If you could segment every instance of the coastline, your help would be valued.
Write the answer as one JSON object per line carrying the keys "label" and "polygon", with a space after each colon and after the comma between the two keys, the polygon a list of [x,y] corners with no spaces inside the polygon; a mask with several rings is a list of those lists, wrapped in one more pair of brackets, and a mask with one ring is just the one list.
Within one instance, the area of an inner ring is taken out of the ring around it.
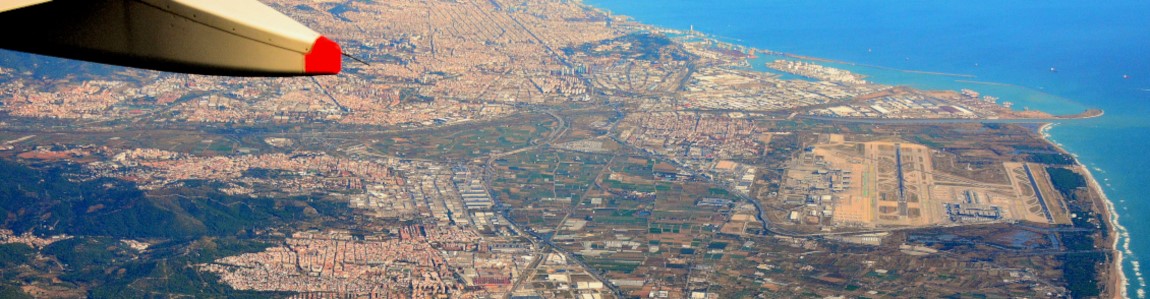
{"label": "coastline", "polygon": [[[922,118],[918,119],[912,118],[903,119],[897,118],[866,118],[801,115],[796,117],[816,120],[829,121],[858,123],[893,124],[930,124],[953,123],[1000,123],[1033,124],[1039,123],[1048,124],[1053,121],[1072,120],[1081,120],[1102,117],[1106,113],[1100,109],[1090,109],[1082,113],[1067,115],[1058,115],[1046,118],[997,118],[993,119],[987,118],[938,118],[930,119]],[[1064,150],[1062,152],[1070,153]]]}
{"label": "coastline", "polygon": [[906,73],[921,74],[952,77],[965,78],[976,78],[976,76],[968,74],[963,74],[939,72],[932,71],[912,70],[903,69],[867,64],[862,64],[851,62],[830,59],[815,57],[783,52],[771,52],[769,53],[797,59],[815,61],[820,62],[841,64],[871,68],[883,70],[896,71]]}
{"label": "coastline", "polygon": [[[993,86],[1000,86],[1018,88],[1027,88],[1019,85],[1006,83],[974,80],[977,76],[968,74],[918,70],[903,69],[871,64],[864,64],[853,62],[772,50],[720,40],[721,39],[740,41],[739,39],[722,37],[696,31],[685,33],[681,30],[640,22],[629,16],[619,15],[623,17],[628,24],[636,28],[647,31],[666,34],[668,33],[686,35],[729,46],[752,50],[758,53],[808,61],[818,63],[828,63],[906,73],[959,78],[955,82]],[[1095,107],[1088,107],[1082,112],[1073,114],[1053,115],[1047,117],[1031,118],[1014,118],[992,119],[985,118],[973,119],[926,119],[930,121],[937,121],[941,123],[964,122],[997,123],[1038,123],[1063,120],[1080,120],[1097,118],[1105,115],[1105,110]],[[898,123],[905,119],[878,119],[856,118],[820,117],[811,117],[806,118],[833,121],[862,122],[869,122],[880,123],[890,121]],[[587,9],[609,16],[617,16],[611,10],[586,3],[581,0],[577,4]],[[932,91],[936,89],[921,88],[914,88],[923,91]],[[864,78],[870,77],[863,73],[856,73]],[[887,84],[899,88],[900,84]],[[760,72],[769,75],[776,75],[769,72]],[[952,89],[937,89],[938,90],[954,90]],[[1013,112],[1019,111],[1007,108]]]}
{"label": "coastline", "polygon": [[[1126,228],[1119,223],[1120,216],[1113,201],[1106,195],[1105,191],[1087,166],[1081,162],[1078,156],[1065,149],[1063,145],[1052,140],[1048,130],[1055,125],[1054,121],[1067,120],[1078,120],[1098,118],[1105,115],[1105,110],[1098,108],[1091,108],[1081,113],[1069,115],[1054,116],[1050,118],[990,119],[973,120],[977,122],[996,123],[1042,123],[1037,132],[1042,140],[1053,146],[1059,151],[1072,157],[1076,166],[1081,169],[1090,186],[1101,200],[1101,205],[1095,203],[1102,213],[1106,213],[1106,222],[1109,230],[1106,241],[1110,243],[1110,249],[1114,257],[1108,268],[1104,291],[1110,291],[1110,298],[1129,298],[1128,291],[1129,279],[1126,275],[1123,262],[1125,253],[1129,253],[1130,240]],[[955,81],[966,83],[999,86],[1018,86],[1013,84],[968,80],[976,77],[971,75],[901,69],[842,61],[761,49],[748,46],[746,47],[769,54],[827,63],[834,63],[911,73],[962,78]],[[657,31],[664,30],[673,31],[677,30],[639,22],[629,17],[626,21],[646,30]],[[615,15],[610,10],[592,5],[579,0],[579,5],[610,16]],[[827,118],[827,121],[868,122],[868,119]],[[733,44],[721,41],[706,34],[694,32],[703,38],[708,38],[720,43]],[[963,119],[946,119],[941,123],[970,121]],[[1124,241],[1125,251],[1119,250],[1120,239]],[[1150,93],[1150,88],[1142,90]],[[1143,295],[1139,289],[1139,299]],[[1136,263],[1134,267],[1137,272],[1138,265]]]}
{"label": "coastline", "polygon": [[1102,201],[1101,207],[1106,215],[1107,226],[1110,231],[1107,236],[1107,240],[1110,244],[1110,249],[1114,256],[1113,261],[1108,270],[1106,285],[1106,290],[1112,290],[1110,298],[1127,298],[1127,291],[1128,279],[1125,274],[1123,262],[1124,252],[1119,249],[1119,240],[1126,237],[1126,230],[1119,222],[1119,215],[1112,200],[1106,195],[1104,190],[1087,166],[1080,161],[1078,157],[1063,148],[1061,144],[1053,141],[1048,131],[1056,124],[1052,123],[1045,123],[1037,130],[1043,140],[1052,145],[1060,151],[1071,156],[1074,160],[1076,167],[1081,169],[1090,186]]}

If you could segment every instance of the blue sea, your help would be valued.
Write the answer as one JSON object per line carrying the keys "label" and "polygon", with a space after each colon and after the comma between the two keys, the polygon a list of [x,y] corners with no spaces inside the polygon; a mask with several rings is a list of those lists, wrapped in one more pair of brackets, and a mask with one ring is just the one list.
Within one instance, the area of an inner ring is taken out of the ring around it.
{"label": "blue sea", "polygon": [[[1138,263],[1150,250],[1150,219],[1142,218],[1139,211],[1150,212],[1150,0],[1079,1],[1053,0],[1002,1],[998,0],[934,1],[825,0],[815,1],[745,0],[702,1],[694,0],[584,0],[587,4],[632,17],[639,22],[680,30],[694,29],[728,42],[764,49],[853,63],[836,65],[870,76],[869,80],[881,83],[933,89],[973,89],[1025,107],[1060,114],[1076,113],[1088,108],[1105,109],[1104,117],[1061,122],[1050,129],[1051,139],[1079,156],[1080,161],[1088,166],[1115,205],[1125,230],[1118,246],[1125,254],[1123,265],[1128,281],[1128,298],[1145,298],[1145,284]],[[903,72],[898,69],[968,75],[960,77]]]}

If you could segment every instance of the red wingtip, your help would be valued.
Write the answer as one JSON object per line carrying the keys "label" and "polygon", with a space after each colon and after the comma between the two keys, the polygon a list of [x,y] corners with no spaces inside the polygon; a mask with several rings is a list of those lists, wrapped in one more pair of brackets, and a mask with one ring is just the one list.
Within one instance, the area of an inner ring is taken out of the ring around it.
{"label": "red wingtip", "polygon": [[332,75],[337,74],[341,71],[342,55],[339,45],[323,36],[320,36],[314,43],[310,52],[305,55],[305,73],[313,75]]}

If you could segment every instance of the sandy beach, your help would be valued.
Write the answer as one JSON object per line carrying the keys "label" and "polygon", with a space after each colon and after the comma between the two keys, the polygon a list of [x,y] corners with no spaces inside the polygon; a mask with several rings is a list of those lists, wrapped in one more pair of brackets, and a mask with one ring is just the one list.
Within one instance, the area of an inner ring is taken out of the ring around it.
{"label": "sandy beach", "polygon": [[1054,123],[1046,123],[1041,126],[1038,131],[1042,138],[1047,142],[1053,145],[1060,151],[1073,157],[1076,165],[1085,176],[1090,185],[1093,190],[1102,200],[1103,205],[1099,206],[1107,216],[1107,226],[1110,231],[1108,235],[1108,241],[1111,245],[1110,249],[1113,253],[1114,259],[1110,266],[1105,288],[1110,294],[1110,298],[1126,298],[1127,290],[1127,279],[1123,270],[1123,251],[1119,250],[1119,239],[1126,237],[1126,230],[1118,223],[1119,217],[1113,203],[1106,195],[1104,190],[1095,178],[1089,168],[1080,162],[1076,156],[1062,148],[1061,144],[1055,142],[1051,140],[1048,130],[1054,126]]}

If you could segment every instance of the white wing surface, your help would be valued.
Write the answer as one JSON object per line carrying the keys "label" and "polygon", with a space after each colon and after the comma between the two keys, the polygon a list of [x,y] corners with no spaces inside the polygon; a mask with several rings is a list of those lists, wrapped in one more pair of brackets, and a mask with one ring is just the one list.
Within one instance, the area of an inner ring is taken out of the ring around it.
{"label": "white wing surface", "polygon": [[0,8],[0,48],[95,62],[166,71],[215,75],[248,76],[288,76],[338,74],[341,68],[341,51],[336,43],[268,6],[253,0],[3,0]]}

